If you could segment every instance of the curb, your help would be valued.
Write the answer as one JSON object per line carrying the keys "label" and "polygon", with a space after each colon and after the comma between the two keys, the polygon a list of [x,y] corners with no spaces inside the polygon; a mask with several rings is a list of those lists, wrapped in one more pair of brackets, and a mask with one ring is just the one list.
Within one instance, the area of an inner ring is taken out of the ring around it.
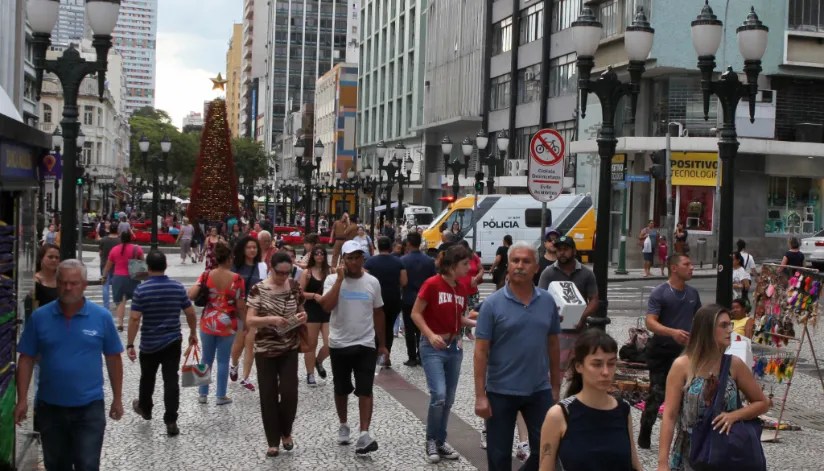
{"label": "curb", "polygon": [[[609,283],[613,283],[641,281],[664,281],[668,279],[667,277],[663,276],[656,276],[655,275],[648,277],[632,277],[610,278],[607,280]],[[692,279],[706,279],[717,278],[716,272],[711,274],[699,274],[693,275]]]}

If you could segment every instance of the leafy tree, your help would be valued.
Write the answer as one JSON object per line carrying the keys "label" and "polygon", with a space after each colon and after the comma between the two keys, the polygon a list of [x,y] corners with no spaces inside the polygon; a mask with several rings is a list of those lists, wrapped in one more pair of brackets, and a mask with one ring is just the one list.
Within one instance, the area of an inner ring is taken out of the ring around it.
{"label": "leafy tree", "polygon": [[268,156],[264,150],[263,143],[248,137],[237,137],[232,140],[232,149],[236,170],[236,175],[239,177],[243,176],[248,181],[261,179],[268,175]]}
{"label": "leafy tree", "polygon": [[132,117],[142,117],[149,118],[153,120],[162,122],[167,124],[171,124],[172,120],[170,116],[166,111],[157,109],[150,106],[144,106],[132,112]]}
{"label": "leafy tree", "polygon": [[191,124],[183,127],[182,132],[184,134],[195,134],[199,135],[202,133],[203,127],[202,125],[191,125]]}
{"label": "leafy tree", "polygon": [[[168,159],[165,170],[178,179],[182,186],[187,186],[191,185],[197,160],[198,146],[198,136],[191,134],[183,134],[167,120],[168,114],[161,110],[155,110],[149,107],[144,107],[134,113],[130,119],[131,137],[130,169],[133,176],[139,176],[147,180],[151,178],[152,172],[152,157],[161,155],[160,143],[164,136],[168,136],[172,144]],[[150,141],[149,155],[150,160],[144,163],[143,157],[139,147],[139,140],[144,133]]]}

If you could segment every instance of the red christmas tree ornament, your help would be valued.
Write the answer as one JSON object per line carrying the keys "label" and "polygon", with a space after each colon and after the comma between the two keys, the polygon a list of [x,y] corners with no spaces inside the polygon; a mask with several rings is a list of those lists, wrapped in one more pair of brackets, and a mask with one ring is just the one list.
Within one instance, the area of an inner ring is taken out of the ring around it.
{"label": "red christmas tree ornament", "polygon": [[195,172],[187,215],[193,222],[202,219],[209,221],[222,221],[226,215],[239,215],[238,195],[225,100],[216,98],[209,106],[202,134],[198,161]]}

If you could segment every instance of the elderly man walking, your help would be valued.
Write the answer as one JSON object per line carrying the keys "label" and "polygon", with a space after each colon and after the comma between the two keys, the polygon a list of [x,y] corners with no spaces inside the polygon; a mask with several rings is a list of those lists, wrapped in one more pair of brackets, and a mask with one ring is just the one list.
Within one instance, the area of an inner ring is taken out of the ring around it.
{"label": "elderly man walking", "polygon": [[261,255],[261,261],[266,263],[267,273],[271,270],[271,259],[274,254],[278,252],[278,248],[272,244],[272,234],[266,230],[259,232],[257,238],[260,245]]}
{"label": "elderly man walking", "polygon": [[[481,308],[477,322],[474,356],[474,373],[476,400],[475,413],[486,420],[488,433],[487,444],[488,470],[493,471],[511,470],[511,452],[517,413],[521,412],[527,426],[531,450],[539,450],[541,426],[548,411],[558,397],[561,380],[559,343],[560,319],[554,300],[547,291],[534,287],[532,281],[538,267],[537,252],[533,246],[525,242],[516,242],[508,251],[508,281],[502,288],[486,298]],[[538,471],[539,453],[532,453],[523,466],[521,471]]]}
{"label": "elderly man walking", "polygon": [[28,395],[35,359],[39,357],[40,375],[37,399],[37,411],[45,469],[52,470],[99,471],[106,421],[103,386],[104,380],[102,371],[104,355],[113,393],[109,417],[119,421],[123,414],[122,394],[123,368],[121,355],[123,348],[110,312],[86,299],[84,293],[87,286],[87,269],[80,260],[68,259],[60,263],[57,272],[57,286],[59,299],[35,310],[26,324],[18,346],[19,358],[17,368],[17,401],[14,411],[14,420],[18,425],[26,418],[28,410]]}

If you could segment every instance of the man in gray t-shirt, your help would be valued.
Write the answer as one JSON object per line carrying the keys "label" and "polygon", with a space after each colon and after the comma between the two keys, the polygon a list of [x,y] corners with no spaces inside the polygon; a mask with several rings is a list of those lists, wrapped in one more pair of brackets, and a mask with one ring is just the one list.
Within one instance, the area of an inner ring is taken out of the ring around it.
{"label": "man in gray t-shirt", "polygon": [[689,341],[692,322],[694,315],[701,306],[700,296],[696,289],[686,284],[693,276],[693,265],[688,256],[677,254],[670,257],[668,261],[670,276],[667,282],[654,289],[649,298],[646,326],[654,335],[649,341],[646,349],[647,363],[650,373],[650,391],[641,420],[638,442],[639,447],[649,449],[651,433],[660,407],[664,400],[667,376],[674,361]]}
{"label": "man in gray t-shirt", "polygon": [[121,234],[125,232],[131,232],[131,228],[130,223],[126,220],[125,216],[121,216],[120,221],[117,227],[118,229],[118,234]]}

